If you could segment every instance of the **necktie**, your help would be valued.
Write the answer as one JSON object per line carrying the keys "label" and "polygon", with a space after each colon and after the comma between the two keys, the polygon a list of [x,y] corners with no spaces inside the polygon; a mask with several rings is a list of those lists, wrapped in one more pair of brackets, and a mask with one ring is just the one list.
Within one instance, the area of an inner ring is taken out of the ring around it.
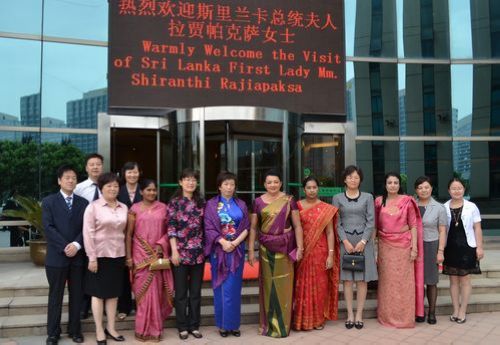
{"label": "necktie", "polygon": [[95,186],[95,191],[94,195],[93,200],[94,201],[98,199],[99,199],[99,191],[98,187],[96,183],[93,183],[93,186]]}
{"label": "necktie", "polygon": [[71,211],[72,207],[72,197],[70,196],[68,197],[66,197],[65,200],[69,211]]}

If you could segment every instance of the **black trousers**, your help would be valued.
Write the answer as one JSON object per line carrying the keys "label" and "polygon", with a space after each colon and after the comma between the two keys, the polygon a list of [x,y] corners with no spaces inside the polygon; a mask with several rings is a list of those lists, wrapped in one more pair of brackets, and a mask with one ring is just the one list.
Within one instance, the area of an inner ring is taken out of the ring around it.
{"label": "black trousers", "polygon": [[47,332],[48,336],[59,336],[61,332],[60,326],[64,292],[66,281],[68,282],[69,300],[69,312],[68,333],[74,335],[81,334],[80,312],[83,294],[83,288],[84,266],[71,265],[67,267],[51,267],[45,266],[46,274],[49,285],[48,310],[47,315]]}
{"label": "black trousers", "polygon": [[117,309],[119,313],[124,313],[129,315],[132,309],[135,309],[133,304],[131,286],[129,272],[129,268],[125,266],[123,273],[123,288],[121,296],[119,296]]}
{"label": "black trousers", "polygon": [[200,325],[201,297],[201,290],[204,268],[204,263],[193,265],[186,265],[172,266],[173,270],[175,293],[175,306],[177,327],[179,332],[197,330]]}
{"label": "black trousers", "polygon": [[[81,314],[83,314],[88,315],[91,308],[91,296],[88,295],[84,293],[82,294],[81,311],[80,309]],[[87,274],[88,270],[88,258],[85,254],[84,259],[84,274]]]}

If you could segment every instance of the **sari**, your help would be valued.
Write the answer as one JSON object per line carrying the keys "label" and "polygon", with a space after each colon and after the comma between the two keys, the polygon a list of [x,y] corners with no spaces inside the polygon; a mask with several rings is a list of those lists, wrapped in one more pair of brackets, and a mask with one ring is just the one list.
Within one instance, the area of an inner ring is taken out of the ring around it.
{"label": "sari", "polygon": [[[204,224],[205,230],[205,255],[210,257],[212,280],[212,287],[214,291],[214,306],[216,325],[219,329],[228,330],[238,330],[240,326],[241,314],[241,300],[242,282],[245,253],[245,240],[236,249],[229,253],[225,252],[222,247],[218,242],[222,237],[228,240],[234,240],[245,230],[249,230],[250,225],[247,208],[243,201],[235,198],[225,203],[217,196],[208,201],[205,208]],[[224,223],[229,231],[224,234],[222,223],[222,219],[224,219]],[[229,205],[227,209],[223,206]],[[234,205],[239,211],[234,209]]]}
{"label": "sari", "polygon": [[[293,325],[294,330],[310,330],[314,328],[323,326],[326,320],[337,320],[338,314],[339,258],[340,254],[336,228],[337,208],[321,201],[319,204],[306,210],[302,209],[299,204],[301,222],[304,235],[304,258],[296,265],[295,278]],[[326,232],[326,226],[333,220],[334,231],[334,263],[331,269],[325,271],[325,264],[329,253]]]}
{"label": "sari", "polygon": [[260,306],[259,329],[260,334],[277,338],[289,336],[292,313],[294,274],[294,262],[296,258],[296,244],[293,230],[285,232],[285,230],[291,227],[291,210],[297,210],[296,203],[291,196],[285,195],[267,205],[260,197],[255,200],[253,212],[258,215],[260,224],[259,241],[260,245],[259,252],[259,302]]}
{"label": "sari", "polygon": [[[378,305],[377,310],[378,320],[382,325],[399,328],[413,328],[415,324],[415,316],[424,317],[423,241],[423,231],[422,220],[415,200],[411,197],[405,195],[400,198],[397,205],[397,211],[391,214],[382,204],[382,197],[375,199],[375,206],[377,233],[379,238],[378,247],[378,272],[379,276],[378,287]],[[410,259],[411,247],[411,227],[417,227],[417,235],[418,257],[413,263]]]}
{"label": "sari", "polygon": [[150,271],[148,266],[159,258],[154,250],[157,245],[161,245],[165,259],[170,253],[170,249],[166,224],[166,205],[156,200],[150,208],[143,209],[142,202],[134,204],[131,208],[130,212],[135,214],[135,228],[132,240],[133,278],[132,287],[136,300],[135,337],[142,341],[161,341],[164,320],[171,314],[173,307],[173,277],[170,269]]}

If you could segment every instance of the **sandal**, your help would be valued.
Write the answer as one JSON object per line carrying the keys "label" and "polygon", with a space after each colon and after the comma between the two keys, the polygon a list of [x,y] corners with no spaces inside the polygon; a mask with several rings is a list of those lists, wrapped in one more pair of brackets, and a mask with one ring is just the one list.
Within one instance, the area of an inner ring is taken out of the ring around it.
{"label": "sandal", "polygon": [[351,320],[347,320],[345,323],[345,327],[348,329],[352,329],[354,326],[355,325],[353,321]]}
{"label": "sandal", "polygon": [[198,339],[203,337],[201,333],[201,332],[198,331],[200,330],[193,330],[189,332],[194,336],[194,337]]}

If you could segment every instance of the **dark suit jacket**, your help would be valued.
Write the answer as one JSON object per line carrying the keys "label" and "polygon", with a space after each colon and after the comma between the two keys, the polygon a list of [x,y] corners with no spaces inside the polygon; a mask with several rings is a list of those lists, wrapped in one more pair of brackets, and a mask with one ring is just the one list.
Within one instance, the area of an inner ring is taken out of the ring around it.
{"label": "dark suit jacket", "polygon": [[[42,200],[42,219],[47,242],[47,253],[45,263],[46,266],[57,267],[66,267],[71,264],[78,265],[83,265],[84,261],[85,251],[84,253],[82,232],[83,226],[83,218],[85,210],[88,204],[87,200],[77,195],[73,194],[72,210],[69,211],[65,200],[61,193],[58,192],[48,196]],[[64,249],[69,243],[77,241],[82,247],[73,258],[66,257]]]}
{"label": "dark suit jacket", "polygon": [[119,193],[117,198],[118,200],[119,201],[123,203],[130,209],[133,204],[142,201],[142,197],[140,193],[139,186],[137,186],[137,187],[133,202],[131,204],[126,184],[125,184],[120,187]]}

